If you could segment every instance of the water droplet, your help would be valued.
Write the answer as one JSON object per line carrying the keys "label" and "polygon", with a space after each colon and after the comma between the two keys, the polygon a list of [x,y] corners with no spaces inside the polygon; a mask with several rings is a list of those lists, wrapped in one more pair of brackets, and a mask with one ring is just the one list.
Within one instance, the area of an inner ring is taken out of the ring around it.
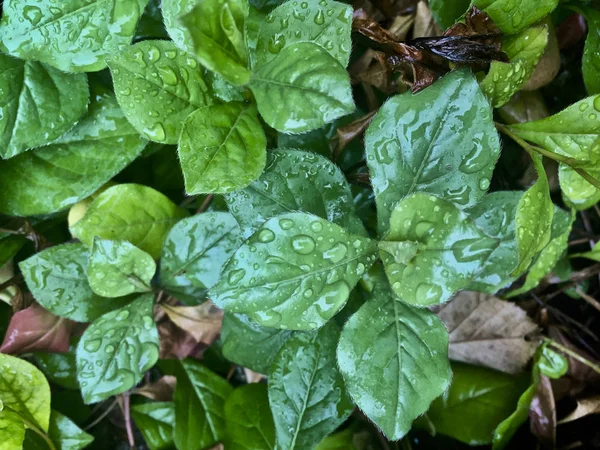
{"label": "water droplet", "polygon": [[308,8],[308,3],[306,2],[302,2],[301,5],[302,8],[304,9]]}
{"label": "water droplet", "polygon": [[267,243],[271,242],[275,239],[275,235],[272,230],[266,229],[264,229],[259,232],[258,236],[258,240],[263,243]]}
{"label": "water droplet", "polygon": [[231,271],[228,277],[228,283],[233,286],[234,285],[238,284],[241,280],[246,274],[246,271],[243,269],[236,269]]}
{"label": "water droplet", "polygon": [[479,182],[479,188],[484,191],[488,189],[490,185],[490,180],[486,178],[482,178]]}
{"label": "water droplet", "polygon": [[323,227],[322,223],[319,221],[313,221],[310,226],[312,231],[316,233],[318,233],[322,231]]}
{"label": "water droplet", "polygon": [[26,6],[23,8],[23,12],[24,18],[28,20],[32,25],[36,25],[39,23],[43,16],[42,12],[40,8],[36,6]]}
{"label": "water droplet", "polygon": [[160,77],[164,84],[170,85],[173,86],[177,85],[178,81],[178,80],[177,76],[175,72],[171,67],[165,66],[163,67],[159,67],[158,69]]}
{"label": "water droplet", "polygon": [[276,34],[269,40],[268,45],[268,49],[270,53],[274,54],[278,54],[282,49],[285,46],[286,42],[285,36],[282,34]]}
{"label": "water droplet", "polygon": [[294,222],[290,219],[281,219],[279,222],[280,227],[284,230],[288,230],[292,228],[294,226]]}
{"label": "water droplet", "polygon": [[154,321],[152,317],[150,316],[143,316],[142,320],[143,322],[143,327],[147,330],[151,330],[154,326]]}
{"label": "water droplet", "polygon": [[96,352],[100,348],[102,341],[101,339],[94,339],[89,341],[85,342],[84,347],[85,350],[89,352]]}
{"label": "water droplet", "polygon": [[587,109],[589,105],[586,103],[582,103],[579,107],[580,111],[583,112]]}
{"label": "water droplet", "polygon": [[151,140],[159,142],[163,142],[166,138],[166,133],[163,125],[159,121],[153,125],[149,127],[144,128],[143,132]]}
{"label": "water droplet", "polygon": [[595,109],[600,112],[600,95],[597,95],[594,100],[593,103]]}
{"label": "water droplet", "polygon": [[423,305],[434,304],[439,302],[442,296],[442,290],[440,286],[428,283],[420,283],[417,287],[415,294],[415,297],[418,302]]}
{"label": "water droplet", "polygon": [[159,60],[161,56],[161,53],[159,49],[155,46],[150,46],[147,53],[148,60],[152,62],[155,62]]}
{"label": "water droplet", "polygon": [[323,253],[323,257],[328,260],[335,264],[340,263],[346,255],[348,250],[346,245],[342,243],[338,243],[331,248]]}
{"label": "water droplet", "polygon": [[314,23],[318,25],[322,25],[324,22],[324,13],[322,9],[319,9],[317,13],[314,17]]}
{"label": "water droplet", "polygon": [[310,298],[313,294],[313,290],[309,288],[304,291],[303,296],[306,298]]}
{"label": "water droplet", "polygon": [[292,247],[296,253],[300,254],[305,255],[309,254],[314,251],[315,247],[315,242],[310,236],[304,235],[297,235],[292,240]]}
{"label": "water droplet", "polygon": [[112,345],[107,345],[105,348],[105,352],[109,354],[111,354],[115,352],[115,347]]}
{"label": "water droplet", "polygon": [[121,321],[126,320],[129,316],[130,314],[128,310],[122,310],[117,314],[115,318],[117,321]]}

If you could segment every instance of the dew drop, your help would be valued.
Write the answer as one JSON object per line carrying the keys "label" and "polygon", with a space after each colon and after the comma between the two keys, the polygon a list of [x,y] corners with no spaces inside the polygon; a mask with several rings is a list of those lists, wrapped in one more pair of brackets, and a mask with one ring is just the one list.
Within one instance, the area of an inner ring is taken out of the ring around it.
{"label": "dew drop", "polygon": [[292,247],[295,252],[302,255],[307,255],[313,252],[315,248],[315,242],[310,236],[304,235],[296,235],[292,240]]}
{"label": "dew drop", "polygon": [[324,16],[325,18],[323,10],[319,9],[317,13],[314,17],[314,23],[318,25],[322,25],[323,24],[325,19],[324,20]]}
{"label": "dew drop", "polygon": [[234,285],[238,284],[246,274],[246,271],[243,269],[236,269],[231,271],[228,277],[228,283],[233,286]]}
{"label": "dew drop", "polygon": [[346,245],[342,243],[338,243],[331,248],[323,253],[323,257],[328,260],[335,264],[340,263],[346,255],[348,250]]}
{"label": "dew drop", "polygon": [[89,352],[96,352],[100,348],[102,341],[101,339],[92,339],[94,340],[87,341],[84,345],[84,349]]}
{"label": "dew drop", "polygon": [[122,310],[117,314],[115,318],[117,321],[121,321],[126,320],[129,316],[130,314],[128,310]]}
{"label": "dew drop", "polygon": [[158,122],[153,125],[149,127],[144,128],[143,133],[149,138],[154,141],[163,142],[166,138],[166,133],[163,124]]}
{"label": "dew drop", "polygon": [[294,226],[294,222],[290,219],[281,219],[279,222],[280,227],[284,230],[288,230],[292,228]]}
{"label": "dew drop", "polygon": [[263,243],[267,243],[271,242],[275,239],[275,235],[272,230],[266,229],[264,229],[259,232],[258,236],[258,240]]}

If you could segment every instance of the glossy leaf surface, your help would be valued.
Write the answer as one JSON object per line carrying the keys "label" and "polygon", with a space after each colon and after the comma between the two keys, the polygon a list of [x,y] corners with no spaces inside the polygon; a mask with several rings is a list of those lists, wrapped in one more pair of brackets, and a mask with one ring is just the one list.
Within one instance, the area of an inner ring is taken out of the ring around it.
{"label": "glossy leaf surface", "polygon": [[586,39],[582,61],[582,69],[584,81],[589,94],[600,94],[600,55],[598,50],[600,47],[600,12],[591,8],[587,8],[584,12],[588,26],[588,35]]}
{"label": "glossy leaf surface", "polygon": [[151,402],[132,406],[131,411],[131,415],[136,424],[143,436],[150,450],[165,450],[173,446],[173,429],[175,420],[174,407],[173,402]]}
{"label": "glossy leaf surface", "polygon": [[541,19],[550,13],[558,4],[559,0],[540,0],[536,1],[526,0],[473,0],[473,4],[487,13],[502,32],[509,34],[514,34],[528,27]]}

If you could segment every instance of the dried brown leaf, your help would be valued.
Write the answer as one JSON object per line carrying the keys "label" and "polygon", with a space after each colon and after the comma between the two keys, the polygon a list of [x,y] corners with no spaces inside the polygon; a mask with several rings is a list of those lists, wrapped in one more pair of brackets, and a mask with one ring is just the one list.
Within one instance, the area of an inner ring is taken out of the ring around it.
{"label": "dried brown leaf", "polygon": [[575,409],[569,415],[558,421],[559,424],[568,423],[593,414],[600,414],[600,395],[594,396],[577,400],[577,405]]}
{"label": "dried brown leaf", "polygon": [[556,440],[556,427],[557,423],[556,416],[556,406],[551,381],[548,377],[542,375],[538,384],[535,396],[532,401],[529,411],[529,415],[532,433],[537,437],[540,442],[542,448],[547,449],[554,449]]}
{"label": "dried brown leaf", "polygon": [[261,381],[265,378],[265,375],[255,372],[247,368],[243,368],[247,383],[257,383]]}
{"label": "dried brown leaf", "polygon": [[560,69],[561,63],[560,51],[554,27],[551,20],[549,18],[542,22],[548,26],[548,43],[544,52],[540,60],[536,66],[534,72],[527,82],[521,88],[526,91],[533,91],[547,85],[554,80]]}
{"label": "dried brown leaf", "polygon": [[176,377],[169,375],[165,375],[158,380],[133,391],[134,394],[142,395],[143,396],[156,401],[173,401],[173,395],[176,384]]}
{"label": "dried brown leaf", "polygon": [[417,5],[412,36],[414,38],[440,36],[444,31],[436,24],[430,9],[426,2],[420,1]]}
{"label": "dried brown leaf", "polygon": [[340,127],[336,130],[336,134],[332,139],[332,148],[334,149],[333,153],[337,159],[339,155],[351,141],[363,135],[363,134],[368,127],[377,111],[373,111],[345,126]]}
{"label": "dried brown leaf", "polygon": [[180,328],[191,335],[197,342],[211,345],[218,337],[220,333],[222,324],[223,312],[211,302],[208,301],[200,305],[191,307],[183,306],[173,306],[166,304],[162,305],[168,317]]}
{"label": "dried brown leaf", "polygon": [[184,359],[188,357],[197,359],[201,359],[203,351],[207,347],[205,344],[199,343],[189,334],[170,321],[166,321],[158,324],[158,328],[160,343],[159,359]]}
{"label": "dried brown leaf", "polygon": [[465,291],[456,296],[453,300],[439,309],[437,313],[439,318],[444,322],[449,332],[449,357],[454,360],[472,364],[484,366],[508,373],[517,373],[523,370],[535,351],[538,343],[525,339],[538,331],[538,326],[528,318],[526,312],[512,303],[486,294]]}

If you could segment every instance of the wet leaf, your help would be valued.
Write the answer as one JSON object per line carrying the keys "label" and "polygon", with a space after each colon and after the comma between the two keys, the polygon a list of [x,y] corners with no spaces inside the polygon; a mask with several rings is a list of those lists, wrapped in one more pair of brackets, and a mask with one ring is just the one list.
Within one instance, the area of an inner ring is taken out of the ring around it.
{"label": "wet leaf", "polygon": [[332,0],[309,0],[301,3],[286,2],[271,11],[262,24],[258,36],[256,52],[256,66],[260,67],[274,59],[282,49],[295,43],[302,42],[312,42],[322,47],[344,67],[348,66],[351,49],[351,38],[352,8],[348,5]]}
{"label": "wet leaf", "polygon": [[406,198],[400,202],[391,214],[389,232],[379,244],[380,255],[393,291],[403,301],[412,305],[429,306],[445,302],[458,290],[466,288],[483,268],[488,258],[499,245],[499,240],[488,236],[478,228],[473,220],[449,201],[428,194],[420,193]]}
{"label": "wet leaf", "polygon": [[152,402],[150,403],[139,404],[131,407],[131,415],[137,426],[144,437],[144,439],[150,450],[165,450],[171,448],[173,444],[173,431],[175,420],[175,410],[173,402]]}
{"label": "wet leaf", "polygon": [[154,258],[158,258],[168,231],[176,222],[188,215],[186,211],[178,207],[162,194],[149,187],[135,184],[122,184],[110,188],[101,193],[91,204],[84,217],[73,225],[70,229],[72,234],[90,247],[95,236],[105,239],[117,239],[126,240],[148,253]]}
{"label": "wet leaf", "polygon": [[86,275],[89,252],[83,244],[64,244],[46,249],[21,262],[19,266],[29,289],[38,303],[53,314],[79,322],[91,322],[106,313],[121,307],[127,303],[129,299],[106,299],[95,294],[89,285]]}
{"label": "wet leaf", "polygon": [[185,181],[186,192],[190,194],[211,193],[227,193],[244,188],[259,177],[265,167],[266,153],[266,138],[258,117],[256,106],[237,102],[227,104],[202,107],[188,117],[183,126],[178,150]]}
{"label": "wet leaf", "polygon": [[[600,201],[600,190],[590,183],[574,170],[564,164],[559,164],[559,182],[564,201],[569,206],[578,210],[584,210],[589,208]],[[586,167],[586,172],[596,180],[600,180],[600,169]],[[600,151],[600,144],[597,149]]]}
{"label": "wet leaf", "polygon": [[87,268],[87,274],[91,289],[97,294],[104,297],[119,297],[138,292],[147,292],[151,290],[150,283],[156,270],[156,264],[150,255],[126,241],[110,240],[94,238]]}
{"label": "wet leaf", "polygon": [[68,320],[58,317],[36,304],[35,304],[13,315],[0,348],[0,352],[9,354],[22,353],[27,353],[33,351],[44,351],[60,353],[68,351],[71,326]]}
{"label": "wet leaf", "polygon": [[89,93],[86,76],[82,74],[67,74],[38,62],[19,60],[0,53],[0,88],[6,96],[0,109],[0,158],[10,158],[29,149],[43,145],[58,138],[72,127],[86,113],[89,97]]}
{"label": "wet leaf", "polygon": [[537,348],[534,336],[539,330],[536,324],[527,316],[526,312],[514,304],[489,295],[473,292],[461,292],[450,302],[442,307],[437,313],[438,317],[443,321],[449,333],[449,357],[453,360],[486,367],[500,371],[513,374],[523,371]]}
{"label": "wet leaf", "polygon": [[267,384],[250,384],[236,388],[228,398],[225,404],[225,413],[227,436],[225,440],[227,449],[236,450],[267,450],[274,449],[275,439],[275,428],[272,414],[269,405]]}
{"label": "wet leaf", "polygon": [[160,272],[160,284],[170,292],[190,304],[196,304],[204,299],[207,289],[213,286],[217,281],[224,265],[234,252],[242,243],[239,226],[233,217],[229,213],[215,212],[195,215],[177,222],[166,237],[162,252]]}
{"label": "wet leaf", "polygon": [[486,12],[492,18],[495,23],[504,33],[511,34],[518,33],[541,19],[550,13],[557,7],[559,0],[540,0],[536,1],[530,0],[474,0],[473,5]]}
{"label": "wet leaf", "polygon": [[430,0],[429,5],[432,13],[437,23],[445,29],[449,27],[466,12],[470,4],[470,0],[458,0],[454,1],[440,0]]}
{"label": "wet leaf", "polygon": [[247,237],[269,218],[282,214],[297,211],[314,214],[342,227],[355,234],[364,235],[365,229],[356,213],[350,188],[341,170],[325,157],[308,152],[289,149],[279,149],[268,153],[266,168],[260,178],[245,189],[228,195],[226,199],[230,210],[242,228],[245,237]]}
{"label": "wet leaf", "polygon": [[135,159],[142,151],[146,142],[127,121],[112,94],[95,93],[92,98],[87,114],[74,128],[52,143],[39,149],[35,149],[5,161],[0,161],[0,190],[3,194],[0,198],[0,212],[12,215],[24,216],[51,213],[65,209],[93,193]]}
{"label": "wet leaf", "polygon": [[352,412],[353,406],[345,390],[343,379],[336,366],[336,347],[340,334],[335,323],[330,323],[319,330],[294,334],[283,346],[273,363],[269,375],[269,402],[275,423],[277,448],[285,448],[290,450],[314,448],[319,442],[338,427]]}
{"label": "wet leaf", "polygon": [[190,12],[194,7],[200,3],[200,0],[161,0],[161,10],[163,17],[165,28],[169,36],[178,47],[188,53],[193,54],[194,50],[192,38],[188,29],[180,22],[179,18]]}
{"label": "wet leaf", "polygon": [[310,42],[299,42],[283,48],[275,58],[268,63],[260,66],[252,75],[249,86],[255,96],[259,112],[267,124],[278,131],[288,133],[300,133],[312,130],[354,111],[355,108],[348,75],[344,67],[338,62],[324,49],[318,45]]}
{"label": "wet leaf", "polygon": [[88,446],[94,441],[94,437],[80,429],[73,421],[59,412],[52,409],[51,413],[48,433],[49,437],[56,446],[57,450],[79,450]]}
{"label": "wet leaf", "polygon": [[389,228],[389,219],[393,209],[401,199],[415,192],[429,192],[454,202],[463,207],[473,206],[483,198],[489,186],[489,181],[500,149],[499,138],[493,124],[489,104],[472,76],[467,71],[459,70],[449,74],[425,90],[417,94],[406,93],[393,97],[384,104],[374,118],[366,133],[365,144],[367,159],[377,203],[379,230],[382,236]]}
{"label": "wet leaf", "polygon": [[127,118],[139,133],[149,140],[162,143],[177,144],[183,122],[187,116],[198,109],[213,103],[206,83],[195,59],[178,49],[174,43],[166,41],[147,40],[131,46],[108,60],[112,75],[117,99]]}
{"label": "wet leaf", "polygon": [[304,213],[288,213],[273,218],[264,223],[235,253],[225,267],[219,281],[211,290],[210,297],[215,304],[229,312],[245,314],[261,325],[284,329],[306,330],[319,328],[338,312],[346,302],[351,291],[364,273],[375,262],[376,242],[367,238],[351,234],[338,226],[316,216]]}
{"label": "wet leaf", "polygon": [[175,324],[188,333],[198,342],[204,343],[208,345],[212,344],[220,334],[223,315],[222,311],[216,307],[209,300],[201,305],[191,307],[179,306],[171,306],[167,304],[162,305],[167,315]]}
{"label": "wet leaf", "polygon": [[175,418],[174,439],[177,450],[196,450],[210,447],[225,438],[225,414],[224,409],[226,400],[232,392],[231,386],[224,380],[199,363],[191,360],[185,360],[180,363],[183,369],[181,375],[179,375],[174,397],[175,407]]}
{"label": "wet leaf", "polygon": [[337,360],[349,393],[356,404],[385,434],[391,440],[400,439],[410,430],[413,420],[425,412],[432,400],[443,393],[450,383],[451,373],[447,357],[447,334],[442,323],[428,310],[415,308],[400,301],[395,297],[381,270],[376,273],[375,286],[368,300],[347,322],[342,332],[337,351]]}
{"label": "wet leaf", "polygon": [[584,12],[588,27],[588,34],[586,39],[582,61],[582,69],[584,81],[589,94],[600,94],[600,56],[598,50],[600,47],[600,12],[591,8],[586,8]]}
{"label": "wet leaf", "polygon": [[129,45],[134,35],[137,23],[143,12],[148,0],[128,0],[116,4],[112,2],[91,2],[84,0],[65,0],[59,3],[52,0],[44,0],[40,3],[33,4],[24,0],[9,0],[4,3],[1,25],[3,29],[0,38],[3,49],[10,54],[26,60],[36,60],[53,66],[65,72],[91,72],[100,70],[106,67],[105,58],[112,53],[120,50]]}
{"label": "wet leaf", "polygon": [[260,373],[267,373],[275,357],[287,339],[293,334],[289,331],[261,326],[251,320],[246,316],[241,314],[225,313],[223,319],[221,338],[223,355],[230,361],[241,366],[249,368]]}
{"label": "wet leaf", "polygon": [[35,363],[51,382],[67,389],[74,390],[79,390],[79,384],[77,380],[76,365],[76,348],[79,341],[79,337],[71,338],[70,345],[67,352],[63,353],[54,353],[38,352],[34,354]]}
{"label": "wet leaf", "polygon": [[86,404],[97,402],[126,391],[141,381],[143,374],[153,366],[158,359],[159,349],[158,333],[153,318],[153,295],[146,294],[123,308],[107,313],[95,321],[85,331],[78,345],[77,352],[77,373],[82,395]]}

